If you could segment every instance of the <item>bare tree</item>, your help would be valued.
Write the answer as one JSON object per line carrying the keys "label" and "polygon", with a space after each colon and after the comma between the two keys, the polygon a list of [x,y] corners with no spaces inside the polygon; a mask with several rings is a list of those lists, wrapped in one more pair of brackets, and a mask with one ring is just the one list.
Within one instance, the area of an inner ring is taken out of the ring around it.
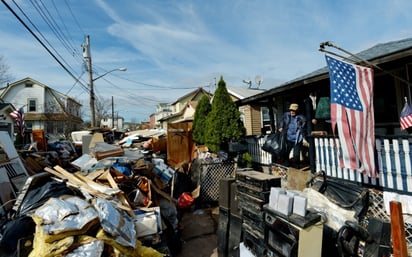
{"label": "bare tree", "polygon": [[3,56],[0,56],[0,85],[2,86],[9,82],[13,80],[13,77],[9,71],[9,69],[10,69],[5,60]]}
{"label": "bare tree", "polygon": [[100,127],[101,120],[105,117],[109,115],[109,111],[111,108],[111,101],[112,100],[100,98],[102,99],[96,99],[95,104],[96,122],[96,126],[99,127]]}

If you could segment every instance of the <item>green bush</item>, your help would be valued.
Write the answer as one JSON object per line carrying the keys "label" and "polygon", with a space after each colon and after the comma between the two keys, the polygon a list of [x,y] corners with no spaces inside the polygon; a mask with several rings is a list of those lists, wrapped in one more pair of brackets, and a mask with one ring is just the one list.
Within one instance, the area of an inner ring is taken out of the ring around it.
{"label": "green bush", "polygon": [[210,113],[207,116],[206,120],[205,143],[212,152],[216,152],[219,150],[227,151],[229,142],[234,141],[238,141],[244,137],[245,133],[245,129],[240,118],[240,113],[236,105],[232,100],[227,90],[225,81],[224,81],[222,76],[219,81],[218,86],[214,94]]}
{"label": "green bush", "polygon": [[206,128],[207,116],[210,112],[212,107],[211,106],[209,97],[205,95],[203,95],[196,108],[195,115],[194,113],[193,128],[192,126],[193,132],[192,137],[194,142],[198,145],[202,145],[205,144],[206,140]]}

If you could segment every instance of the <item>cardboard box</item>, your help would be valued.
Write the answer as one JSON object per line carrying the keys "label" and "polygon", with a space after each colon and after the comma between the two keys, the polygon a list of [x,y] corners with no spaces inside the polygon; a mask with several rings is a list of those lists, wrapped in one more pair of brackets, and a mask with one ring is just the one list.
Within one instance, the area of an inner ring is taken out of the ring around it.
{"label": "cardboard box", "polygon": [[306,183],[311,180],[312,174],[310,170],[311,169],[297,169],[289,167],[288,169],[287,182],[287,189],[292,190],[296,190],[301,191],[306,188]]}

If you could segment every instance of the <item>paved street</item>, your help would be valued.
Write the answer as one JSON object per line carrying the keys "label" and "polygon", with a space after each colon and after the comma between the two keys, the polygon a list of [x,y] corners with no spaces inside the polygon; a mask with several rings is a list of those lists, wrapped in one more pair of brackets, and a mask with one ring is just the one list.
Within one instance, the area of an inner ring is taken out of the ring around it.
{"label": "paved street", "polygon": [[182,232],[181,239],[183,240],[182,249],[180,253],[175,257],[217,257],[217,233],[216,235],[218,220],[218,206],[213,208],[199,209],[192,211],[185,212],[182,217]]}

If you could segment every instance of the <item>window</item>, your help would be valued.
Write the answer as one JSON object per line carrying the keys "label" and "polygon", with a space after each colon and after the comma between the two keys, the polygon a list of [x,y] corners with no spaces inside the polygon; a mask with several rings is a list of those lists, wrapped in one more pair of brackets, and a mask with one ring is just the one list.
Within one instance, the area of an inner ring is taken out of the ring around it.
{"label": "window", "polygon": [[240,111],[240,119],[244,125],[245,123],[245,114],[243,109],[238,110]]}
{"label": "window", "polygon": [[55,131],[59,134],[64,134],[64,122],[62,121],[57,121],[56,124],[56,130],[58,131]]}
{"label": "window", "polygon": [[270,127],[270,121],[269,108],[265,107],[261,107],[261,116],[262,114],[261,119],[262,123],[261,126],[262,128],[266,127]]}
{"label": "window", "polygon": [[32,129],[33,125],[31,122],[25,122],[25,125],[27,129]]}
{"label": "window", "polygon": [[28,111],[31,112],[36,112],[36,100],[34,99],[29,99],[28,102]]}

